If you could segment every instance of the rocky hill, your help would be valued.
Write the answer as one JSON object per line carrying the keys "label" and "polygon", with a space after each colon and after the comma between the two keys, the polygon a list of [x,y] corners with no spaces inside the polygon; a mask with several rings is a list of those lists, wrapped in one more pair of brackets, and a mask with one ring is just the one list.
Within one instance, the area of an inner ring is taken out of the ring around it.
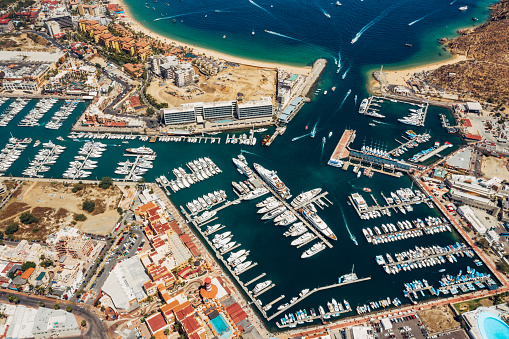
{"label": "rocky hill", "polygon": [[427,82],[447,90],[458,93],[462,96],[484,101],[490,100],[502,105],[509,105],[509,0],[502,0],[490,7],[490,17],[489,21],[473,29],[457,31],[461,36],[451,40],[443,39],[439,41],[454,54],[466,55],[472,61],[463,61],[455,64],[443,66],[427,75]]}

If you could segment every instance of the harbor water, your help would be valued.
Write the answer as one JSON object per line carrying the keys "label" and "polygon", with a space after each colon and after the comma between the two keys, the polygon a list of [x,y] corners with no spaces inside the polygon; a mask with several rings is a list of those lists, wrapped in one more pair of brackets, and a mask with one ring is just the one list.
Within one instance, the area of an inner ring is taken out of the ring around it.
{"label": "harbor water", "polygon": [[[128,147],[149,146],[158,154],[153,167],[143,176],[148,182],[163,174],[169,179],[175,179],[171,170],[199,157],[208,156],[224,172],[171,195],[175,204],[180,207],[206,193],[222,189],[226,191],[229,200],[236,199],[230,182],[245,180],[230,160],[243,150],[250,166],[256,162],[268,169],[276,171],[293,195],[318,187],[330,193],[327,197],[334,205],[317,212],[339,238],[332,246],[309,258],[301,259],[301,254],[316,241],[297,249],[290,245],[291,239],[282,236],[287,227],[275,227],[272,221],[261,221],[255,205],[261,198],[230,206],[217,213],[218,220],[211,222],[224,224],[244,250],[250,250],[249,260],[259,264],[239,277],[246,283],[263,272],[276,286],[258,297],[264,305],[285,293],[285,298],[267,311],[268,316],[303,290],[337,283],[338,277],[351,271],[353,265],[359,278],[371,276],[370,280],[315,293],[287,311],[324,307],[333,298],[339,301],[347,299],[353,309],[370,301],[398,297],[404,303],[409,302],[403,296],[404,283],[424,278],[436,288],[442,275],[446,273],[454,275],[468,266],[474,267],[473,259],[460,257],[456,262],[389,275],[374,261],[376,255],[413,249],[417,246],[449,245],[461,240],[455,232],[447,232],[378,245],[367,244],[361,228],[379,226],[384,223],[439,215],[438,211],[421,204],[405,215],[400,213],[369,220],[361,220],[347,201],[348,194],[360,192],[371,206],[371,197],[361,190],[367,186],[380,203],[384,202],[381,195],[412,184],[408,177],[395,178],[376,173],[370,178],[354,174],[351,166],[348,171],[328,166],[327,162],[345,128],[357,130],[357,136],[351,146],[359,150],[363,145],[390,150],[400,145],[394,139],[404,141],[401,137],[409,128],[418,134],[428,132],[432,139],[398,158],[406,159],[438,142],[449,142],[454,146],[443,151],[442,156],[457,149],[462,142],[458,136],[447,134],[440,124],[439,114],[444,114],[453,122],[450,111],[430,105],[424,127],[406,126],[396,120],[408,114],[409,104],[388,102],[381,103],[380,112],[387,117],[378,123],[357,113],[358,103],[367,96],[365,71],[389,64],[401,66],[418,62],[426,63],[448,58],[436,43],[437,38],[452,35],[454,28],[472,25],[471,17],[487,18],[486,2],[464,1],[451,4],[433,0],[429,2],[380,1],[346,2],[339,6],[331,2],[249,1],[169,2],[149,0],[142,3],[125,0],[135,17],[150,29],[173,38],[241,57],[299,65],[311,64],[317,57],[327,57],[328,63],[322,77],[313,90],[321,89],[301,110],[281,136],[269,147],[260,146],[261,135],[257,133],[258,143],[254,146],[226,144],[224,134],[220,143],[155,142],[129,141],[101,139],[108,147],[88,179],[99,179],[104,176],[122,179],[114,173],[118,162],[128,160],[123,155]],[[18,123],[36,103],[35,98],[5,127],[0,127],[0,148],[7,144],[10,134],[18,138],[30,137],[43,142],[52,141],[67,148],[49,171],[44,173],[46,178],[60,178],[87,137],[76,141],[68,138],[69,130],[88,103],[82,102],[58,131],[43,127],[62,103],[57,103],[40,121],[40,127],[17,127]],[[34,148],[32,143],[5,174],[19,176],[42,146]],[[293,138],[308,134],[316,125],[316,137],[305,136],[292,142]],[[351,240],[345,221],[351,233],[357,238],[358,246]],[[279,316],[266,325],[273,330]],[[468,5],[468,11],[458,11],[458,6]],[[0,107],[0,114],[10,104],[10,100]],[[57,136],[63,136],[65,141],[56,141]],[[476,267],[480,272],[485,272],[484,267]],[[435,156],[423,164],[437,160]]]}

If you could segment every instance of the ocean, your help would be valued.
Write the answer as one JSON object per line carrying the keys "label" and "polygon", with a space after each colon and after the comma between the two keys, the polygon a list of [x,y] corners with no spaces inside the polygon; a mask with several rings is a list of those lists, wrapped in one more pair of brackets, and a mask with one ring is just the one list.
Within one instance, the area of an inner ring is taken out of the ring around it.
{"label": "ocean", "polygon": [[[248,259],[259,264],[240,276],[245,283],[263,272],[277,285],[259,298],[264,305],[282,294],[287,297],[280,303],[287,302],[302,290],[336,283],[339,276],[350,272],[353,265],[359,277],[372,277],[367,281],[316,293],[288,311],[324,307],[333,298],[339,301],[347,299],[353,308],[371,301],[397,297],[407,304],[402,293],[404,283],[419,279],[426,279],[437,288],[442,273],[437,272],[444,267],[452,276],[472,265],[472,259],[461,258],[455,263],[388,275],[374,261],[376,255],[412,249],[416,246],[448,245],[461,240],[456,233],[444,233],[379,245],[368,244],[362,234],[361,228],[379,226],[384,223],[439,215],[438,211],[422,204],[406,215],[397,214],[372,220],[360,220],[352,207],[347,204],[347,195],[358,191],[371,203],[369,195],[362,192],[362,187],[369,187],[379,202],[383,202],[380,194],[411,186],[409,177],[395,178],[375,173],[372,179],[327,165],[327,161],[345,128],[356,129],[357,136],[352,146],[358,149],[365,144],[384,149],[393,149],[406,130],[430,133],[432,139],[399,158],[407,159],[419,151],[431,147],[435,141],[452,143],[453,147],[443,151],[442,156],[456,149],[462,142],[458,136],[447,134],[440,124],[438,114],[445,114],[452,120],[451,113],[442,108],[430,107],[424,128],[398,124],[397,119],[408,113],[408,104],[385,102],[380,111],[388,117],[374,126],[369,125],[372,119],[357,114],[357,105],[366,95],[366,73],[383,65],[397,67],[437,61],[450,57],[435,43],[438,38],[452,35],[457,28],[471,26],[473,15],[481,20],[487,17],[486,2],[460,0],[451,4],[435,0],[426,2],[344,1],[340,7],[331,2],[278,1],[203,1],[149,0],[142,3],[126,0],[134,17],[150,29],[176,39],[240,57],[298,65],[309,65],[318,57],[326,57],[329,63],[315,89],[329,90],[327,95],[317,94],[301,110],[282,135],[270,147],[260,146],[260,134],[256,146],[225,144],[224,134],[220,144],[129,141],[127,145],[118,140],[100,140],[109,146],[89,179],[113,176],[118,162],[128,158],[122,156],[126,148],[145,145],[154,149],[159,155],[145,177],[148,182],[163,174],[173,180],[172,170],[202,156],[209,156],[224,172],[170,196],[177,206],[184,206],[189,201],[214,190],[225,189],[229,199],[235,198],[230,182],[246,179],[236,171],[231,159],[243,150],[248,161],[276,171],[294,195],[321,186],[334,205],[317,212],[338,236],[333,249],[327,249],[309,259],[301,259],[300,254],[313,243],[298,249],[290,246],[290,239],[283,237],[284,227],[275,227],[271,221],[261,221],[255,205],[260,199],[231,206],[218,212],[218,222],[224,224],[243,248],[252,251]],[[18,123],[37,102],[33,100],[7,127],[0,127],[0,148],[6,144],[10,135],[20,138],[29,137],[46,143],[49,139],[68,148],[46,174],[46,178],[59,178],[84,142],[67,139],[70,128],[89,103],[80,103],[76,111],[58,131],[43,128],[62,101],[43,117],[38,127],[17,127]],[[40,148],[33,148],[31,144],[6,173],[19,176]],[[292,138],[306,134],[316,123],[317,137],[305,136],[293,142]],[[355,245],[349,235],[341,213],[359,244]],[[277,318],[265,324],[274,331]],[[458,11],[459,6],[468,5],[468,11]],[[64,136],[65,142],[56,141],[56,136]],[[9,101],[0,107],[0,114],[8,105]]]}

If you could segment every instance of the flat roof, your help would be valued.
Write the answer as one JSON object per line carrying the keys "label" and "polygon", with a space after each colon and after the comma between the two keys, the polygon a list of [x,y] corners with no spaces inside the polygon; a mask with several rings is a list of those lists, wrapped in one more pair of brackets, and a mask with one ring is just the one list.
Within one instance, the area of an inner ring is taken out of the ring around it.
{"label": "flat roof", "polygon": [[467,170],[469,169],[473,151],[471,147],[468,147],[461,151],[460,151],[448,159],[446,162],[447,165],[453,167],[462,169]]}
{"label": "flat roof", "polygon": [[59,58],[63,56],[63,53],[59,51],[57,52],[30,52],[22,51],[24,52],[16,51],[8,51],[0,50],[0,61],[37,62],[47,62],[52,63],[57,62]]}

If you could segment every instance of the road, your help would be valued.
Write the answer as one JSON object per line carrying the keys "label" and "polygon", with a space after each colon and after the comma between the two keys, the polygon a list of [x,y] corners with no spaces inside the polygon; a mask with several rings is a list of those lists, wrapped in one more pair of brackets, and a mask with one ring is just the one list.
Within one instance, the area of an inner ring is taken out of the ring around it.
{"label": "road", "polygon": [[[82,336],[86,338],[91,338],[108,339],[107,331],[100,318],[94,313],[86,308],[78,306],[72,303],[58,301],[60,309],[64,309],[68,306],[72,306],[72,313],[85,319],[88,325],[88,331]],[[40,300],[44,302],[46,307],[52,307],[56,301],[48,298],[32,295],[28,296],[25,294],[13,292],[0,292],[0,298],[3,302],[8,303],[7,296],[9,294],[16,295],[19,299],[19,303],[29,307],[38,308]]]}

